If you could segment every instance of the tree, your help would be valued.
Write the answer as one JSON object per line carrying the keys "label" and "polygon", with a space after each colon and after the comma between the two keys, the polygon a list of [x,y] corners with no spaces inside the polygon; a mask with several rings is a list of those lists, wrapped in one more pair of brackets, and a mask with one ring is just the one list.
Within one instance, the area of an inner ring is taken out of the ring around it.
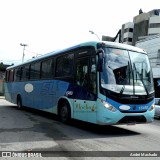
{"label": "tree", "polygon": [[1,71],[5,70],[3,62],[1,62],[0,65],[0,71]]}
{"label": "tree", "polygon": [[6,65],[2,63],[4,62],[1,62],[0,65],[0,71],[5,71],[8,66],[9,66],[11,65]]}

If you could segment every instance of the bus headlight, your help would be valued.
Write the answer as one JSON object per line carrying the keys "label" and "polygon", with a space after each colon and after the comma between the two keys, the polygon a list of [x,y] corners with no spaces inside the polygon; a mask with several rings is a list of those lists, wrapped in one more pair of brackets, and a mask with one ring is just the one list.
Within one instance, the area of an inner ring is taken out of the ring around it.
{"label": "bus headlight", "polygon": [[104,107],[113,112],[116,112],[118,110],[110,104],[104,101],[103,102]]}
{"label": "bus headlight", "polygon": [[152,111],[155,107],[155,105],[153,103],[148,109],[148,111]]}

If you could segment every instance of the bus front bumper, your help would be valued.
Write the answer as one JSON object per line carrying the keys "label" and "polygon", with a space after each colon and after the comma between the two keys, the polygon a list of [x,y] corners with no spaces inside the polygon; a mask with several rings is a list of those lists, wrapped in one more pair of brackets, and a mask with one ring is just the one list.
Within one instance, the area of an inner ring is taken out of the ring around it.
{"label": "bus front bumper", "polygon": [[122,113],[118,110],[115,112],[107,111],[103,111],[103,114],[101,111],[101,114],[97,114],[97,124],[102,125],[109,125],[126,124],[136,124],[149,123],[153,122],[154,119],[155,109],[151,110],[153,111],[149,111],[147,110],[146,112],[142,113]]}

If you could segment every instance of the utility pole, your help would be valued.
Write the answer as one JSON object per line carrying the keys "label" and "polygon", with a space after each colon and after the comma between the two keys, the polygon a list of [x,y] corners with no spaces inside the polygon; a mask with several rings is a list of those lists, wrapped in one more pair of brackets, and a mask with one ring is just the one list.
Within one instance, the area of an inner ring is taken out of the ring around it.
{"label": "utility pole", "polygon": [[23,46],[23,51],[22,62],[24,62],[24,58],[25,54],[24,55],[25,47],[29,45],[20,43],[21,46]]}

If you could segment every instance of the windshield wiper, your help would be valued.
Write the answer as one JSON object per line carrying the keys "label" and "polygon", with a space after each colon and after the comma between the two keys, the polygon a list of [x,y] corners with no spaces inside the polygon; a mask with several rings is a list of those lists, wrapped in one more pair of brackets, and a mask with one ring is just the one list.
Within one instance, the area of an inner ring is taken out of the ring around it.
{"label": "windshield wiper", "polygon": [[[142,78],[141,77],[140,73],[136,70],[135,63],[133,63],[133,66],[135,70],[136,74],[137,75],[138,75],[144,87],[148,97],[149,93],[145,84]],[[136,79],[137,81],[137,76]]]}
{"label": "windshield wiper", "polygon": [[125,85],[123,85],[121,90],[120,93],[121,94],[123,94],[124,88],[125,90]]}
{"label": "windshield wiper", "polygon": [[[129,85],[130,83],[130,75],[131,71],[130,68],[130,64],[128,60],[129,73],[128,71],[129,77]],[[121,89],[120,94],[123,94],[124,90],[126,85],[124,83]],[[127,78],[123,79],[126,80],[126,79]]]}

